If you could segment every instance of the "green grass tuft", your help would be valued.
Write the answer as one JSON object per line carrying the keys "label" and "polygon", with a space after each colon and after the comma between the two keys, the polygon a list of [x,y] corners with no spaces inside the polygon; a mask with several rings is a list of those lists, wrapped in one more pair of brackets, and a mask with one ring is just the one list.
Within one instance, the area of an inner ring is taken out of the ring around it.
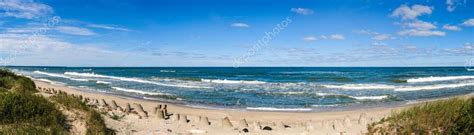
{"label": "green grass tuft", "polygon": [[418,134],[436,133],[451,134],[468,134],[474,132],[474,98],[465,99],[459,98],[454,99],[430,102],[425,104],[409,108],[398,113],[394,113],[389,117],[373,124],[369,125],[368,129],[370,134],[381,133],[398,133],[409,134],[413,133]]}
{"label": "green grass tuft", "polygon": [[8,70],[2,69],[0,69],[0,90],[11,90],[12,92],[16,92],[20,93],[29,94],[39,92],[36,90],[36,86],[34,82],[29,78],[23,76],[19,76],[12,72]]}
{"label": "green grass tuft", "polygon": [[66,133],[69,127],[66,123],[66,119],[64,115],[56,108],[54,104],[48,101],[42,97],[35,95],[25,95],[17,93],[12,93],[9,92],[5,93],[0,93],[0,133],[6,133],[14,131],[18,131],[24,129],[26,133],[30,131],[43,130],[49,133]]}

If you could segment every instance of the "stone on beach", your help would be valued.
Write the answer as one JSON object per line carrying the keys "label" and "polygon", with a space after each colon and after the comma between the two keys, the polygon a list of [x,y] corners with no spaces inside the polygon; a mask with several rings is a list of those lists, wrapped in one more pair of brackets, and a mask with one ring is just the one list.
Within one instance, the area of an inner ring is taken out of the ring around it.
{"label": "stone on beach", "polygon": [[208,118],[209,117],[206,117],[200,116],[200,120],[199,121],[200,125],[207,126],[211,125],[210,124],[210,122]]}
{"label": "stone on beach", "polygon": [[253,126],[255,127],[252,127],[256,130],[258,130],[262,129],[261,123],[259,122],[254,122]]}
{"label": "stone on beach", "polygon": [[92,99],[88,104],[88,105],[93,106],[99,105],[98,104],[98,100],[96,99]]}
{"label": "stone on beach", "polygon": [[112,100],[110,103],[110,105],[111,109],[116,110],[117,110],[118,106],[115,101],[116,100]]}
{"label": "stone on beach", "polygon": [[157,118],[160,119],[165,119],[165,115],[164,114],[165,112],[161,110],[156,113],[157,114]]}
{"label": "stone on beach", "polygon": [[131,113],[131,108],[130,103],[127,103],[125,107],[124,113],[125,112],[127,114]]}
{"label": "stone on beach", "polygon": [[153,113],[154,114],[158,114],[156,113],[161,112],[161,105],[157,105],[159,106],[155,107],[152,109]]}
{"label": "stone on beach", "polygon": [[188,121],[187,116],[182,114],[178,114],[179,123],[188,123]]}
{"label": "stone on beach", "polygon": [[266,130],[271,131],[273,129],[271,127],[267,126],[266,126],[262,128],[262,130]]}
{"label": "stone on beach", "polygon": [[245,118],[240,120],[239,121],[239,125],[237,126],[242,127],[249,127],[249,125],[246,119]]}
{"label": "stone on beach", "polygon": [[333,120],[332,126],[334,130],[338,130],[342,129],[342,124],[337,120]]}
{"label": "stone on beach", "polygon": [[229,118],[227,117],[226,117],[222,119],[221,122],[221,126],[225,128],[232,128],[233,126]]}
{"label": "stone on beach", "polygon": [[133,106],[134,104],[134,109],[135,111],[139,116],[147,118],[148,116],[146,112],[144,110],[141,104],[134,103]]}
{"label": "stone on beach", "polygon": [[101,99],[99,103],[99,106],[102,107],[108,107],[108,105],[104,99]]}

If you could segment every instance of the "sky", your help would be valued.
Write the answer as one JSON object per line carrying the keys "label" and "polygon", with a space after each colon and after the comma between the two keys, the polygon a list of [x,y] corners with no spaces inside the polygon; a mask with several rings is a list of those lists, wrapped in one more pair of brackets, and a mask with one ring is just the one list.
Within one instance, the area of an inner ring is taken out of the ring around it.
{"label": "sky", "polygon": [[30,66],[79,66],[83,67],[96,66],[116,67],[159,66],[171,67],[176,66],[232,66],[236,67],[253,66],[424,66],[474,66],[474,1],[468,0],[296,0],[199,0],[44,0],[0,0],[0,64],[5,65]]}

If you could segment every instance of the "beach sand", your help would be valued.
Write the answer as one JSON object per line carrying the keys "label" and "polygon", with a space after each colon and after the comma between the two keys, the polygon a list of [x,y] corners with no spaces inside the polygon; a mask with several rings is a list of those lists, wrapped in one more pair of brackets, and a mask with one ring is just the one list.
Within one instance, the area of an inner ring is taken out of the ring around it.
{"label": "beach sand", "polygon": [[[85,98],[94,99],[101,101],[102,99],[110,105],[112,100],[116,101],[117,105],[124,108],[128,102],[134,108],[134,103],[141,104],[148,115],[147,118],[141,117],[137,114],[131,113],[127,115],[121,111],[116,110],[108,111],[109,115],[115,114],[124,117],[114,121],[110,116],[104,116],[107,126],[112,129],[116,130],[118,134],[136,134],[140,135],[159,134],[214,134],[218,135],[225,134],[286,134],[362,134],[366,132],[367,128],[367,124],[378,120],[389,115],[392,111],[401,109],[404,107],[359,109],[347,111],[321,112],[277,112],[257,111],[214,109],[208,109],[194,108],[155,101],[144,100],[95,92],[75,89],[63,86],[55,85],[39,81],[34,81],[38,87],[59,90],[76,95],[81,95]],[[154,113],[153,109],[160,105],[167,104],[167,113],[172,114],[169,119],[165,120],[159,117],[159,113]],[[210,125],[206,123],[205,116],[209,119]],[[51,94],[42,93],[45,97]],[[230,121],[230,123],[223,118],[227,117]],[[249,132],[244,132],[245,128]],[[177,117],[179,113],[180,118]],[[203,119],[201,122],[200,117]]]}

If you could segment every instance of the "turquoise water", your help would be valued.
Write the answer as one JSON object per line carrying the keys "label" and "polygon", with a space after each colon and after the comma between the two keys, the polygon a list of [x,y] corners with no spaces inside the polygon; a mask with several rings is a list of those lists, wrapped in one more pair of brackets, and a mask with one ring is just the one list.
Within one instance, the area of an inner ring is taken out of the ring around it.
{"label": "turquoise water", "polygon": [[222,67],[183,67],[149,68],[108,68],[86,67],[82,68],[72,67],[9,67],[12,71],[46,82],[99,92],[103,92],[137,98],[181,103],[192,106],[220,108],[236,108],[254,110],[301,111],[316,111],[331,108],[386,105],[396,105],[437,98],[466,94],[474,92],[474,72],[468,72],[464,67],[397,67],[393,68],[349,67],[251,67],[242,68]]}

